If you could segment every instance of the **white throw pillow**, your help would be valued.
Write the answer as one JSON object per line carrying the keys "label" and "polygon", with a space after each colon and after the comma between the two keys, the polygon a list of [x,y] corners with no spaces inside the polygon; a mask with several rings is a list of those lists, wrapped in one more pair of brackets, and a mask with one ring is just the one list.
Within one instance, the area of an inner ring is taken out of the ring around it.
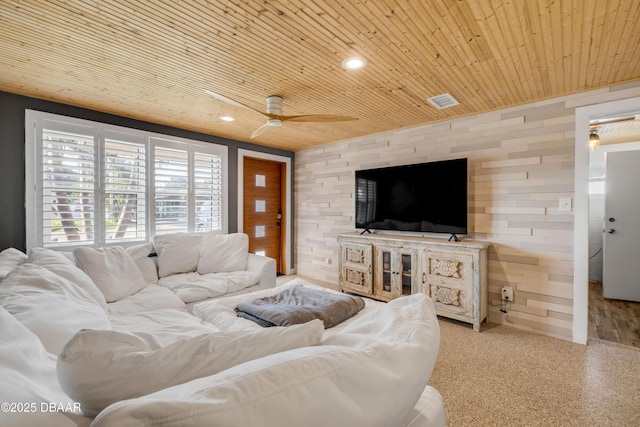
{"label": "white throw pillow", "polygon": [[198,378],[211,375],[247,361],[278,352],[318,344],[324,329],[320,321],[312,321],[305,324],[288,327],[267,328],[256,331],[244,331],[206,334],[179,340],[162,347],[143,335],[113,331],[81,331],[68,342],[59,356],[57,368],[60,383],[67,394],[82,404],[83,414],[92,416],[114,402],[141,396]]}
{"label": "white throw pillow", "polygon": [[142,273],[146,283],[149,284],[156,284],[158,281],[158,276],[157,267],[154,261],[149,256],[153,251],[153,246],[149,243],[144,243],[142,244],[134,245],[126,248],[126,252],[130,255]]}
{"label": "white throw pillow", "polygon": [[24,263],[27,259],[27,255],[19,250],[14,248],[8,248],[0,252],[0,280],[4,279],[8,275],[11,270]]}
{"label": "white throw pillow", "polygon": [[200,274],[227,272],[245,271],[247,267],[249,244],[248,234],[240,233],[226,234],[228,235],[210,234],[204,237],[200,250],[200,254],[197,269]]}
{"label": "white throw pillow", "polygon": [[88,292],[106,313],[107,309],[106,301],[102,293],[90,277],[78,267],[74,262],[72,253],[55,251],[47,248],[34,248],[30,250],[27,262],[41,266],[56,274],[69,280]]}
{"label": "white throw pillow", "polygon": [[158,255],[158,275],[160,278],[179,273],[183,273],[196,271],[200,252],[200,248],[204,233],[173,233],[153,236],[153,245]]}
{"label": "white throw pillow", "polygon": [[105,298],[107,302],[113,302],[137,292],[146,286],[142,273],[134,261],[122,247],[109,247],[100,249],[86,248],[76,248],[73,252],[77,263],[82,269],[94,282]]}
{"label": "white throw pillow", "polygon": [[14,269],[4,280],[0,288],[0,305],[4,308],[38,337],[48,352],[57,355],[67,341],[73,337],[79,330],[87,328],[96,329],[112,329],[106,313],[89,293],[72,282],[54,273],[43,267],[26,263]]}
{"label": "white throw pillow", "polygon": [[198,379],[135,399],[117,402],[108,407],[95,418],[92,427],[116,425],[131,425],[142,420],[148,425],[177,426],[183,427],[209,425],[230,427],[263,426],[348,427],[400,427],[407,419],[426,386],[439,344],[438,325],[433,302],[422,293],[396,299],[369,314],[372,322],[379,314],[387,320],[373,326],[368,342],[364,344],[366,333],[360,326],[351,332],[360,336],[353,342],[354,347],[339,345],[323,345],[296,349],[271,355],[236,366],[212,376]]}

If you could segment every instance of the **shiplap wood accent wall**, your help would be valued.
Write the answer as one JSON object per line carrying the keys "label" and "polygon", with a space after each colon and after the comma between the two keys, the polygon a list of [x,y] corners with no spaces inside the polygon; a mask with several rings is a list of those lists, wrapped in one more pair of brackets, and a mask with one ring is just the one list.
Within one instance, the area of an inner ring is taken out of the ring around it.
{"label": "shiplap wood accent wall", "polygon": [[338,233],[354,231],[354,179],[356,170],[362,169],[466,157],[469,161],[469,238],[493,242],[488,258],[488,281],[489,301],[498,304],[501,286],[513,286],[516,298],[506,314],[501,313],[498,306],[489,306],[489,321],[509,325],[568,340],[572,338],[573,284],[573,212],[559,212],[559,198],[574,197],[574,132],[576,107],[640,95],[640,82],[545,101],[446,122],[344,141],[295,153],[296,246],[297,274],[338,284]]}

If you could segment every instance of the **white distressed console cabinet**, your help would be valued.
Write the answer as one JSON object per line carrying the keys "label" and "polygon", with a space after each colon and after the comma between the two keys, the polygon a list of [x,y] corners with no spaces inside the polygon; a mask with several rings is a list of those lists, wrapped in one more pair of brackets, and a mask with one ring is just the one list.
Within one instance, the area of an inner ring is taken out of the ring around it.
{"label": "white distressed console cabinet", "polygon": [[418,292],[424,292],[433,299],[438,315],[473,324],[474,331],[479,331],[481,322],[487,318],[487,249],[491,243],[471,241],[450,242],[443,239],[377,234],[362,235],[355,233],[338,235],[340,247],[339,276],[339,289],[344,292],[357,294],[385,301]]}

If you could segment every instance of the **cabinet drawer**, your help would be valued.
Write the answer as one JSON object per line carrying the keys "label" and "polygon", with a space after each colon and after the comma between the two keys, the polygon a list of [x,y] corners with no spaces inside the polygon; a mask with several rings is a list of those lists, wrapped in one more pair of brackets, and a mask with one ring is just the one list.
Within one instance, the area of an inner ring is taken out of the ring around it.
{"label": "cabinet drawer", "polygon": [[351,243],[344,243],[341,248],[340,290],[360,294],[373,295],[372,274],[372,245]]}
{"label": "cabinet drawer", "polygon": [[426,268],[425,275],[425,290],[434,301],[437,310],[444,311],[462,316],[472,317],[474,308],[473,271],[473,259],[472,255],[427,251],[424,264]]}

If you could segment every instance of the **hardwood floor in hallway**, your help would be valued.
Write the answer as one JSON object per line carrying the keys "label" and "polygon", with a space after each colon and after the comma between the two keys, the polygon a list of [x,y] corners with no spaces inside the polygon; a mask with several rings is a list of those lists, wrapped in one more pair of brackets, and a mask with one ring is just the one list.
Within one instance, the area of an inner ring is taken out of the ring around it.
{"label": "hardwood floor in hallway", "polygon": [[596,282],[589,282],[589,338],[594,338],[640,348],[640,303],[602,298],[602,283]]}

